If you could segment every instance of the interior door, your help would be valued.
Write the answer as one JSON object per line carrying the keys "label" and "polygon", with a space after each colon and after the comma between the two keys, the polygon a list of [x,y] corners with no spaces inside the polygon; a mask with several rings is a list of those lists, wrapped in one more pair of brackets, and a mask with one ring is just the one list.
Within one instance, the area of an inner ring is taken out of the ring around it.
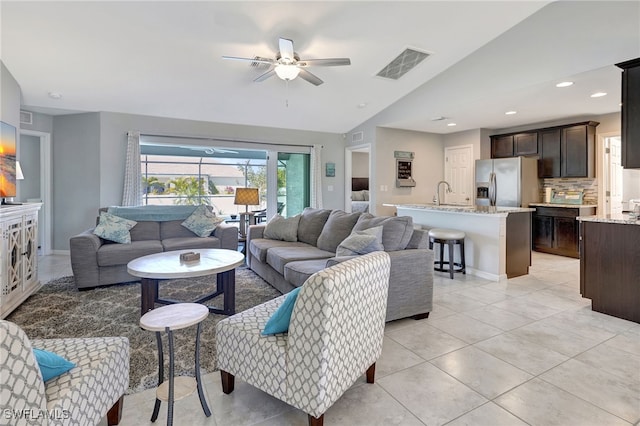
{"label": "interior door", "polygon": [[445,204],[470,205],[473,201],[474,176],[473,169],[473,148],[470,144],[465,146],[458,146],[445,148],[445,180],[451,185],[451,192],[445,192]]}

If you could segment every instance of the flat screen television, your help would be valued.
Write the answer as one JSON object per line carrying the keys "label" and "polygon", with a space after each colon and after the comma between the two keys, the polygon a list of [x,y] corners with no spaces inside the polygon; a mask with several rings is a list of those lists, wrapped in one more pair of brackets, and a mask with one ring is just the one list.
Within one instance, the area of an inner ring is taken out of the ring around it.
{"label": "flat screen television", "polygon": [[15,127],[7,123],[0,121],[0,197],[4,198],[16,196],[16,138],[17,136]]}

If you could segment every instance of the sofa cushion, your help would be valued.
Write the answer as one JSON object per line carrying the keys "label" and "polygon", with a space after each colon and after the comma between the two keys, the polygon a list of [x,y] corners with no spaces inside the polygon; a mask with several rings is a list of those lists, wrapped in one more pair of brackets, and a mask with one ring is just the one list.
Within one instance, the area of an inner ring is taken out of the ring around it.
{"label": "sofa cushion", "polygon": [[314,260],[307,260],[290,262],[285,265],[284,273],[284,277],[288,282],[297,287],[302,286],[307,279],[313,274],[326,268],[329,260],[325,259],[318,259]]}
{"label": "sofa cushion", "polygon": [[160,240],[160,223],[156,221],[139,221],[130,231],[131,241],[156,240]]}
{"label": "sofa cushion", "polygon": [[317,241],[330,214],[332,210],[324,209],[305,208],[301,215],[298,227],[298,241],[306,243],[316,247]]}
{"label": "sofa cushion", "polygon": [[413,222],[411,217],[407,216],[379,216],[377,217],[367,213],[363,213],[358,220],[353,229],[355,231],[359,231],[378,226],[383,226],[382,241],[385,251],[391,251],[404,250],[409,242],[413,233]]}
{"label": "sofa cushion", "polygon": [[131,244],[124,245],[118,244],[107,244],[103,245],[98,249],[97,256],[97,261],[99,266],[112,266],[125,265],[129,262],[139,257],[155,253],[159,253],[163,251],[163,247],[161,242],[157,240],[146,240],[144,241],[132,241]]}
{"label": "sofa cushion", "polygon": [[220,222],[224,222],[224,218],[218,217],[204,205],[200,205],[187,219],[180,224],[202,238],[210,236]]}
{"label": "sofa cushion", "polygon": [[132,220],[125,219],[105,212],[101,212],[99,218],[99,223],[92,232],[99,237],[107,240],[122,244],[128,244],[131,242],[131,238],[129,230],[135,226],[137,222]]}
{"label": "sofa cushion", "polygon": [[264,238],[278,240],[293,242],[297,242],[298,224],[299,226],[300,214],[289,218],[285,218],[279,215],[275,215],[267,224],[263,234]]}
{"label": "sofa cushion", "polygon": [[264,239],[255,239],[250,241],[249,248],[249,252],[262,263],[266,263],[267,255],[268,250],[274,247],[314,247],[308,244],[299,242],[290,242],[278,240]]}
{"label": "sofa cushion", "polygon": [[172,221],[167,221],[159,222],[160,228],[160,240],[163,240],[171,238],[192,237],[197,237],[197,235],[188,229],[182,226],[183,220],[174,220]]}
{"label": "sofa cushion", "polygon": [[333,210],[330,214],[317,241],[317,247],[322,250],[333,252],[335,252],[339,244],[350,235],[361,213],[349,213],[339,210]]}
{"label": "sofa cushion", "polygon": [[346,239],[341,242],[336,251],[336,256],[362,255],[376,251],[381,251],[385,249],[382,243],[382,226],[375,227],[360,231],[353,231]]}
{"label": "sofa cushion", "polygon": [[334,256],[333,252],[324,251],[312,246],[303,247],[297,246],[289,246],[285,247],[276,247],[270,248],[267,252],[266,262],[280,274],[284,276],[284,268],[287,263],[298,260],[321,259],[326,259]]}
{"label": "sofa cushion", "polygon": [[168,251],[188,249],[219,249],[221,246],[220,239],[213,237],[202,238],[200,237],[182,237],[178,238],[169,238],[161,241],[164,251]]}

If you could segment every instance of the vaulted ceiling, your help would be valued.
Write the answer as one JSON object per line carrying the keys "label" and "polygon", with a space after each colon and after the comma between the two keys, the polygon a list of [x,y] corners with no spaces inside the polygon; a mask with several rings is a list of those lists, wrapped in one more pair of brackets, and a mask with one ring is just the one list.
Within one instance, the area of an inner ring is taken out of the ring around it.
{"label": "vaulted ceiling", "polygon": [[[225,2],[219,1],[171,2],[164,1],[118,2],[25,2],[1,1],[1,59],[21,86],[23,108],[53,114],[89,111],[109,111],[227,123],[345,133],[374,116],[380,125],[439,133],[447,133],[476,128],[502,128],[580,115],[598,115],[620,110],[620,72],[613,64],[640,56],[640,2],[436,1]],[[223,60],[222,55],[274,58],[278,50],[278,36],[294,39],[296,53],[303,59],[351,57],[351,66],[308,68],[325,82],[317,87],[299,78],[288,83],[275,77],[259,82],[252,81],[265,70],[249,63]],[[408,46],[431,55],[399,80],[384,79],[375,75]],[[575,81],[572,87],[557,89],[554,84],[567,80]],[[608,92],[607,97],[591,98],[593,92]],[[506,110],[517,110],[518,114],[505,116]]]}

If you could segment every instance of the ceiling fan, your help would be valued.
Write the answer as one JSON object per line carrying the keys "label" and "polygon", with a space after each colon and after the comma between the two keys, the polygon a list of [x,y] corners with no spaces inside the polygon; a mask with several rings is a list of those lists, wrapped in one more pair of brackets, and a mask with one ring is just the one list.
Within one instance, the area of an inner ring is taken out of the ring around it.
{"label": "ceiling fan", "polygon": [[260,57],[250,58],[223,56],[223,59],[246,61],[254,63],[261,63],[270,65],[270,69],[266,72],[254,79],[254,82],[261,82],[275,75],[283,80],[288,81],[292,80],[299,76],[303,79],[317,86],[323,83],[323,80],[305,69],[312,66],[338,66],[351,65],[350,58],[303,59],[300,59],[294,49],[292,40],[280,37],[279,40],[279,50],[274,59],[264,58]]}

